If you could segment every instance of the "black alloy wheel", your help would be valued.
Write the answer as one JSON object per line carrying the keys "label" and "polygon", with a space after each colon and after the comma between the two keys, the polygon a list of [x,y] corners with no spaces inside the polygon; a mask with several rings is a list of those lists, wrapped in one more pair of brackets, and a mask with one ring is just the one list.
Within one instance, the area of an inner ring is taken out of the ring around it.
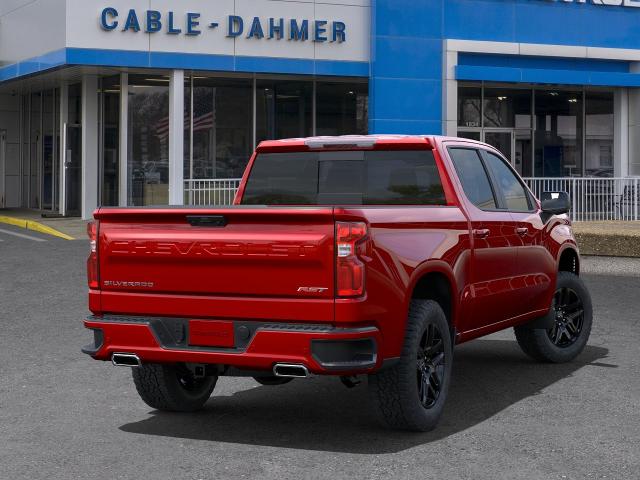
{"label": "black alloy wheel", "polygon": [[554,298],[555,320],[555,326],[547,331],[548,335],[553,344],[561,348],[566,348],[574,344],[581,334],[584,321],[584,308],[583,303],[579,295],[573,289],[566,287],[558,289],[555,293]]}
{"label": "black alloy wheel", "polygon": [[441,393],[445,371],[445,357],[444,342],[441,333],[436,325],[430,324],[422,336],[417,354],[417,371],[418,393],[420,402],[425,409],[430,409],[435,405]]}

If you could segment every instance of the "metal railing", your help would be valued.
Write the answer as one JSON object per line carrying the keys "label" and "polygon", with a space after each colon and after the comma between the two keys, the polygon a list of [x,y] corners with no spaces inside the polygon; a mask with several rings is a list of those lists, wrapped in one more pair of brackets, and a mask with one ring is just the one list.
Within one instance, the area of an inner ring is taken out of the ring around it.
{"label": "metal railing", "polygon": [[[524,179],[538,199],[543,191],[566,191],[570,196],[572,203],[571,217],[573,221],[606,221],[610,220],[633,221],[640,221],[640,178],[618,178],[574,177],[556,178],[528,178]],[[233,201],[241,179],[201,179],[199,180],[185,180],[185,205],[231,205]]]}
{"label": "metal railing", "polygon": [[640,178],[627,178],[570,177],[566,178],[526,178],[525,180],[538,199],[543,191],[566,191],[571,198],[572,208],[570,215],[573,221],[608,221],[612,220],[629,221],[640,221]]}
{"label": "metal railing", "polygon": [[241,179],[200,179],[196,180],[184,180],[185,186],[184,192],[185,198],[185,204],[199,206],[231,205],[232,204]]}

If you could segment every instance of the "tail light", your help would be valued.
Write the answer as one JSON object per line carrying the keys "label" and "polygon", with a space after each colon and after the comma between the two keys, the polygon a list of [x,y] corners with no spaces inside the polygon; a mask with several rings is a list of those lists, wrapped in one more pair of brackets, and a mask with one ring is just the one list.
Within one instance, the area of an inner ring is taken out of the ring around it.
{"label": "tail light", "polygon": [[89,289],[99,289],[98,253],[98,229],[99,225],[98,221],[94,221],[87,224],[87,232],[90,242],[90,253],[87,262],[87,276]]}
{"label": "tail light", "polygon": [[367,228],[365,223],[359,222],[336,222],[336,296],[341,297],[356,297],[364,295],[365,275],[365,267],[362,261],[358,258],[357,251],[358,243],[362,241],[367,235]]}

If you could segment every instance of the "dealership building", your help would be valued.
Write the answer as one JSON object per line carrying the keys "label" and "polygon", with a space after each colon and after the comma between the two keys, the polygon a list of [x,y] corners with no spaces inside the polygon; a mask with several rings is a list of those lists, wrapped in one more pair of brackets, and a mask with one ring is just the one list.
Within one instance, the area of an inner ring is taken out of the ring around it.
{"label": "dealership building", "polygon": [[640,0],[99,0],[1,0],[0,5],[0,208],[30,208],[52,215],[89,217],[97,205],[228,204],[254,147],[263,139],[367,133],[442,134],[481,140],[498,147],[530,184],[572,186],[588,209],[609,209],[636,208],[640,159]]}

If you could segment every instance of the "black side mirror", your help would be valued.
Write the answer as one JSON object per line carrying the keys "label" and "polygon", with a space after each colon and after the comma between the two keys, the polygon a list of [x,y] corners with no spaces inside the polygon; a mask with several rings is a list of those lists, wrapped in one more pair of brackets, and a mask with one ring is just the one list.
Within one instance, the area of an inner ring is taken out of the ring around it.
{"label": "black side mirror", "polygon": [[571,201],[568,192],[543,192],[541,195],[541,208],[543,212],[552,215],[559,215],[569,213],[571,206]]}

